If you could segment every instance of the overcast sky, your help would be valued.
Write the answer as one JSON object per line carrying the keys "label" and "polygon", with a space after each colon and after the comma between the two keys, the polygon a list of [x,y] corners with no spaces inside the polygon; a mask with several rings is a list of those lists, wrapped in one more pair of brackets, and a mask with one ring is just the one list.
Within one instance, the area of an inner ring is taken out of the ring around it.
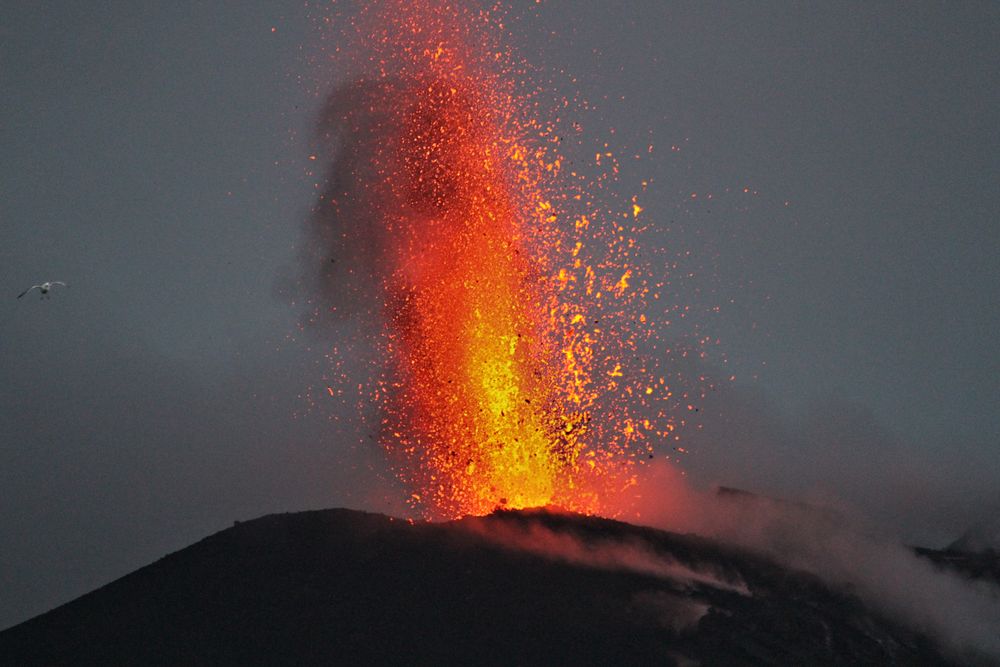
{"label": "overcast sky", "polygon": [[[304,295],[288,289],[313,191],[309,169],[310,134],[336,73],[310,60],[320,49],[303,3],[8,3],[0,14],[0,593],[0,628],[26,619],[239,520],[273,512],[345,505],[386,511],[379,454],[344,414],[306,399],[310,387],[323,387],[324,348],[352,335],[351,324],[302,337],[296,328]],[[674,298],[696,307],[703,330],[720,340],[707,363],[738,380],[708,398],[687,465],[695,484],[720,482],[780,495],[821,498],[869,510],[872,519],[907,540],[941,547],[968,526],[1000,512],[1000,235],[1000,50],[1000,5],[993,3],[694,3],[545,1],[518,24],[521,53],[546,72],[566,71],[596,108],[584,118],[587,131],[632,148],[654,144],[654,154],[623,169],[622,190],[651,177],[644,205],[654,228],[645,242],[683,260],[690,277],[676,282]],[[72,284],[48,301],[14,298],[26,287],[49,278]]]}

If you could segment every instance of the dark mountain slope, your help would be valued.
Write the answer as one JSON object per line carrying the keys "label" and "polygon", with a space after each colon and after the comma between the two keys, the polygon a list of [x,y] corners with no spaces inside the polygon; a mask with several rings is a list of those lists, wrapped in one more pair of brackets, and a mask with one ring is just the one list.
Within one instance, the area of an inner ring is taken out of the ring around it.
{"label": "dark mountain slope", "polygon": [[269,516],[238,524],[54,610],[0,633],[0,664],[36,665],[81,664],[151,665],[358,664],[599,664],[812,665],[835,664],[924,665],[947,664],[928,641],[864,609],[858,599],[830,590],[814,578],[697,537],[676,535],[608,520],[537,511],[504,513],[446,524],[412,523],[346,509]]}

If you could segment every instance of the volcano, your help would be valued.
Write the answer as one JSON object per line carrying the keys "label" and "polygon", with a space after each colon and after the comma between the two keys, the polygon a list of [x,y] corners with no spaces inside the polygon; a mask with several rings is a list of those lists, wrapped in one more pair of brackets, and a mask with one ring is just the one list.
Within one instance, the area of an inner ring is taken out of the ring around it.
{"label": "volcano", "polygon": [[670,533],[611,520],[547,510],[506,511],[444,523],[415,522],[344,509],[270,515],[233,526],[49,612],[0,633],[0,663],[23,665],[116,664],[166,665],[343,664],[571,664],[747,665],[834,664],[925,665],[950,664],[930,640],[883,617],[846,592],[832,589],[810,575],[785,569],[761,557],[696,536]]}

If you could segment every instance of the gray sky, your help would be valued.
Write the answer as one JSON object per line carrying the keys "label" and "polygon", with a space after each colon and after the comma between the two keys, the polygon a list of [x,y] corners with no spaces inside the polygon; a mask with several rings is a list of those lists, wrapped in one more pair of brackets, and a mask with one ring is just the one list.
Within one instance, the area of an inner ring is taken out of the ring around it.
{"label": "gray sky", "polygon": [[[352,334],[349,322],[329,334],[298,336],[295,296],[285,291],[313,194],[308,168],[309,136],[331,73],[306,61],[317,45],[301,3],[14,3],[0,13],[0,445],[0,628],[37,614],[240,519],[271,512],[343,505],[385,510],[378,461],[362,429],[331,420],[333,408],[303,399],[310,386],[323,386],[324,347]],[[704,330],[721,341],[710,363],[739,379],[705,401],[703,431],[691,435],[690,476],[700,483],[720,481],[772,493],[823,498],[862,508],[906,539],[937,546],[1000,509],[1000,354],[994,338],[1000,322],[999,52],[1000,6],[995,3],[732,4],[547,0],[520,28],[523,55],[546,71],[566,70],[597,109],[583,118],[586,131],[633,148],[654,144],[654,155],[624,168],[621,188],[630,193],[642,178],[654,178],[644,204],[656,227],[646,243],[685,255],[675,297],[696,307]],[[47,302],[15,296],[26,286],[51,278],[73,284]]]}

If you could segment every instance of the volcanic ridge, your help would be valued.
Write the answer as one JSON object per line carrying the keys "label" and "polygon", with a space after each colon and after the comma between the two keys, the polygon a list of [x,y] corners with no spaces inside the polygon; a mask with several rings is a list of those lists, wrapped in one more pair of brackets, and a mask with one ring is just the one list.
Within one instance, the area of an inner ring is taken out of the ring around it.
{"label": "volcanic ridge", "polygon": [[133,664],[151,665],[368,664],[485,664],[832,665],[836,664],[925,665],[950,664],[931,640],[870,610],[848,592],[835,590],[809,574],[788,570],[756,555],[697,536],[670,533],[611,520],[549,510],[502,511],[446,523],[417,522],[343,509],[271,515],[239,523],[49,612],[0,633],[0,663],[26,665]]}

